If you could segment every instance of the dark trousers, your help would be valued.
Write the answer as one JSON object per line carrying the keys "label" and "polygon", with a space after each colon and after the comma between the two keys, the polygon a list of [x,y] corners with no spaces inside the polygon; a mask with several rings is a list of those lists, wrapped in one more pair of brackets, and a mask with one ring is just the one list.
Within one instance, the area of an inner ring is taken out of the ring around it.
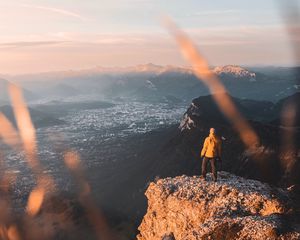
{"label": "dark trousers", "polygon": [[216,159],[214,158],[210,158],[204,157],[202,161],[202,175],[205,179],[207,171],[207,164],[209,160],[211,166],[211,170],[213,174],[213,180],[216,181],[217,179],[216,161]]}

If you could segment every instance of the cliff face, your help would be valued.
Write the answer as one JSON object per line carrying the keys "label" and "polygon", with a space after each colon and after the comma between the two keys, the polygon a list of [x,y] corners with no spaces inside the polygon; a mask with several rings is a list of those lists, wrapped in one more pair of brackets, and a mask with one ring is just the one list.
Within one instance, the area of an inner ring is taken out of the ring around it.
{"label": "cliff face", "polygon": [[286,217],[286,213],[291,211],[291,203],[286,192],[277,188],[273,188],[266,184],[253,180],[249,180],[224,172],[219,172],[219,181],[215,183],[211,181],[209,176],[208,181],[200,180],[199,177],[191,177],[183,176],[172,178],[160,179],[155,183],[151,183],[146,192],[146,196],[148,199],[148,210],[139,228],[140,233],[137,237],[138,240],[188,240],[211,239],[219,240],[232,239],[300,239],[300,232],[295,230],[293,226],[292,220]]}
{"label": "cliff face", "polygon": [[[294,184],[300,184],[300,155],[290,150],[282,152],[282,136],[291,132],[291,129],[284,128],[264,122],[278,117],[272,109],[275,105],[269,103],[252,100],[244,100],[236,98],[232,98],[239,112],[248,119],[251,126],[259,137],[261,146],[252,151],[247,151],[239,136],[234,128],[225,118],[218,108],[212,97],[213,96],[203,96],[193,100],[191,105],[186,111],[179,127],[180,133],[171,140],[170,148],[169,152],[182,152],[181,160],[184,158],[185,163],[199,155],[199,152],[208,133],[209,128],[214,127],[222,138],[222,150],[223,170],[237,174],[237,175],[270,183],[280,186],[290,186]],[[300,149],[300,128],[293,128],[295,150]],[[282,162],[286,158],[290,163],[283,166]],[[191,170],[184,173],[194,175]]]}

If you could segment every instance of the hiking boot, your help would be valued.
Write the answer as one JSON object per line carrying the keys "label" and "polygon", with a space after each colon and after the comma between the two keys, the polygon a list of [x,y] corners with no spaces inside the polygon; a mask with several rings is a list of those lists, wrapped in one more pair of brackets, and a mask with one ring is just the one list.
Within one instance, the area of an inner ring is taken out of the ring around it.
{"label": "hiking boot", "polygon": [[202,174],[200,177],[200,181],[201,180],[207,181],[206,180],[205,176],[204,178]]}

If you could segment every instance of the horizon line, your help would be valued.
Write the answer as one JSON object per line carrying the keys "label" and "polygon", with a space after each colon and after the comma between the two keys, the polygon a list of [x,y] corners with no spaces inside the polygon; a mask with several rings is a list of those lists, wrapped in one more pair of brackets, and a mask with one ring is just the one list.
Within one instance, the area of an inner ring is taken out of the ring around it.
{"label": "horizon line", "polygon": [[[143,63],[132,65],[126,65],[120,66],[112,65],[108,66],[102,65],[94,65],[89,67],[81,68],[61,69],[45,71],[35,72],[14,73],[1,73],[0,71],[0,77],[6,77],[4,76],[13,77],[31,75],[36,75],[51,74],[69,72],[82,72],[86,71],[99,69],[102,68],[108,70],[119,69],[123,69],[123,70],[140,66],[148,66],[152,65],[158,67],[169,67],[187,69],[191,69],[191,66],[187,65],[167,64],[159,64],[151,62],[147,62],[149,63]],[[244,68],[270,68],[274,67],[279,68],[295,68],[300,67],[300,65],[295,64],[282,64],[278,65],[274,64],[267,65],[267,64],[241,64],[231,63],[233,64],[228,63],[230,64],[226,64],[214,65],[215,64],[210,65],[210,68],[212,68],[220,66],[238,66]]]}

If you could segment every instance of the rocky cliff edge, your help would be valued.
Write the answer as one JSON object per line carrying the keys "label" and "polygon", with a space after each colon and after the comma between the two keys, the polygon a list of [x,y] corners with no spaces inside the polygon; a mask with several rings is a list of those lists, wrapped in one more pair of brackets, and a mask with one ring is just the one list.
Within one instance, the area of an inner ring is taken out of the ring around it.
{"label": "rocky cliff edge", "polygon": [[179,177],[162,179],[150,184],[146,192],[146,196],[148,199],[148,209],[139,228],[140,233],[137,237],[138,240],[204,240],[212,239],[216,240],[251,239],[259,240],[264,239],[296,239],[300,239],[300,232],[296,222],[293,217],[292,202],[288,196],[288,192],[254,180],[245,179],[225,172],[220,172],[218,182],[214,183],[209,175],[207,181],[201,180],[198,176],[190,177],[184,175]]}

